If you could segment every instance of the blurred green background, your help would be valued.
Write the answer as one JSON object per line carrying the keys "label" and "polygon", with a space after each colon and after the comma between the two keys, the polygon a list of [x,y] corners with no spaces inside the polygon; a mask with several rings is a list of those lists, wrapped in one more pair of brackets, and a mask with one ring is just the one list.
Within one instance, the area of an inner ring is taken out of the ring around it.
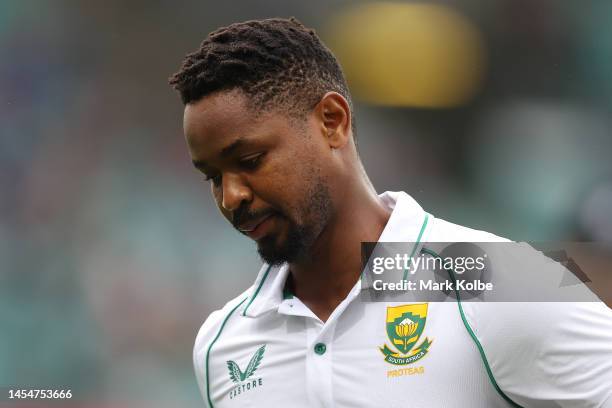
{"label": "blurred green background", "polygon": [[72,388],[75,400],[100,406],[196,407],[201,405],[191,365],[191,348],[198,328],[209,313],[250,286],[260,266],[254,245],[221,220],[203,178],[192,168],[182,136],[182,105],[166,82],[187,52],[192,52],[212,29],[245,19],[294,16],[315,29],[341,60],[355,98],[358,139],[364,165],[378,191],[405,190],[436,216],[517,240],[597,241],[612,244],[612,3],[601,1],[543,0],[468,0],[388,3],[348,1],[116,1],[5,1],[0,1],[0,386]]}

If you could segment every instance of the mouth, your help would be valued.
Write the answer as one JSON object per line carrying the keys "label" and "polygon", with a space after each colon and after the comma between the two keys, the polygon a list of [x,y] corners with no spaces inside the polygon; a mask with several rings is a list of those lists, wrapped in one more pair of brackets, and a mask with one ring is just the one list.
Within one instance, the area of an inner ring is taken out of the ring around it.
{"label": "mouth", "polygon": [[273,214],[269,214],[255,220],[247,222],[242,224],[238,227],[239,231],[240,231],[248,236],[252,239],[257,241],[266,235],[272,223],[274,216]]}

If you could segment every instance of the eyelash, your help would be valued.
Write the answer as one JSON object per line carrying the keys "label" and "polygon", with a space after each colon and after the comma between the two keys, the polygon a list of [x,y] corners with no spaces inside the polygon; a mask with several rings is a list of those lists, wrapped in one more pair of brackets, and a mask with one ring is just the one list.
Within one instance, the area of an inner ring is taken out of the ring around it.
{"label": "eyelash", "polygon": [[[259,165],[264,154],[260,154],[256,156],[245,160],[241,160],[239,163],[242,167],[248,170],[252,170],[256,169],[258,165]],[[212,181],[214,185],[218,187],[221,183],[221,175],[216,175],[214,176],[209,176],[205,177],[205,181]]]}
{"label": "eyelash", "polygon": [[250,170],[254,170],[260,163],[261,159],[263,156],[263,154],[259,154],[255,156],[244,160],[240,160],[240,165],[244,168]]}

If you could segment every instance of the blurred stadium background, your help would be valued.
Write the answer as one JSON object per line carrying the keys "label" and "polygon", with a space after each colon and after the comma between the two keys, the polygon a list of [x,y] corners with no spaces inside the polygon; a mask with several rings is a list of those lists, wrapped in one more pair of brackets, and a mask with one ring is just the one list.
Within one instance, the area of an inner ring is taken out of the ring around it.
{"label": "blurred stadium background", "polygon": [[191,166],[182,136],[182,105],[165,82],[187,52],[195,50],[207,33],[220,26],[252,18],[295,16],[316,30],[341,60],[357,103],[358,140],[363,161],[378,191],[407,190],[429,211],[448,220],[519,240],[612,241],[612,2],[549,0],[464,0],[428,2],[284,1],[105,1],[0,1],[0,386],[71,387],[75,400],[104,406],[195,407],[201,404],[191,366],[191,349],[196,331],[207,315],[250,285],[260,265],[253,244],[227,226],[217,214],[207,185]]}

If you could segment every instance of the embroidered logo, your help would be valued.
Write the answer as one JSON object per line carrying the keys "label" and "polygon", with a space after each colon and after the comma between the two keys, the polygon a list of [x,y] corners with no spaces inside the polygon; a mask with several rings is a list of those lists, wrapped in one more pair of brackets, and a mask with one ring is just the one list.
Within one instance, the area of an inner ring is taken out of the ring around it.
{"label": "embroidered logo", "polygon": [[418,341],[424,329],[426,321],[428,303],[422,304],[412,304],[393,307],[387,307],[386,326],[387,335],[394,349],[391,348],[385,344],[380,349],[384,356],[386,362],[396,365],[405,365],[413,363],[424,357],[428,352],[432,341],[426,337],[418,346],[414,347]]}
{"label": "embroidered logo", "polygon": [[232,399],[241,394],[252,389],[263,385],[263,379],[260,378],[249,380],[254,374],[258,368],[263,358],[265,350],[266,344],[264,344],[257,350],[250,360],[244,372],[240,368],[237,363],[231,360],[227,361],[227,365],[229,372],[230,379],[237,385],[230,391],[229,396]]}

